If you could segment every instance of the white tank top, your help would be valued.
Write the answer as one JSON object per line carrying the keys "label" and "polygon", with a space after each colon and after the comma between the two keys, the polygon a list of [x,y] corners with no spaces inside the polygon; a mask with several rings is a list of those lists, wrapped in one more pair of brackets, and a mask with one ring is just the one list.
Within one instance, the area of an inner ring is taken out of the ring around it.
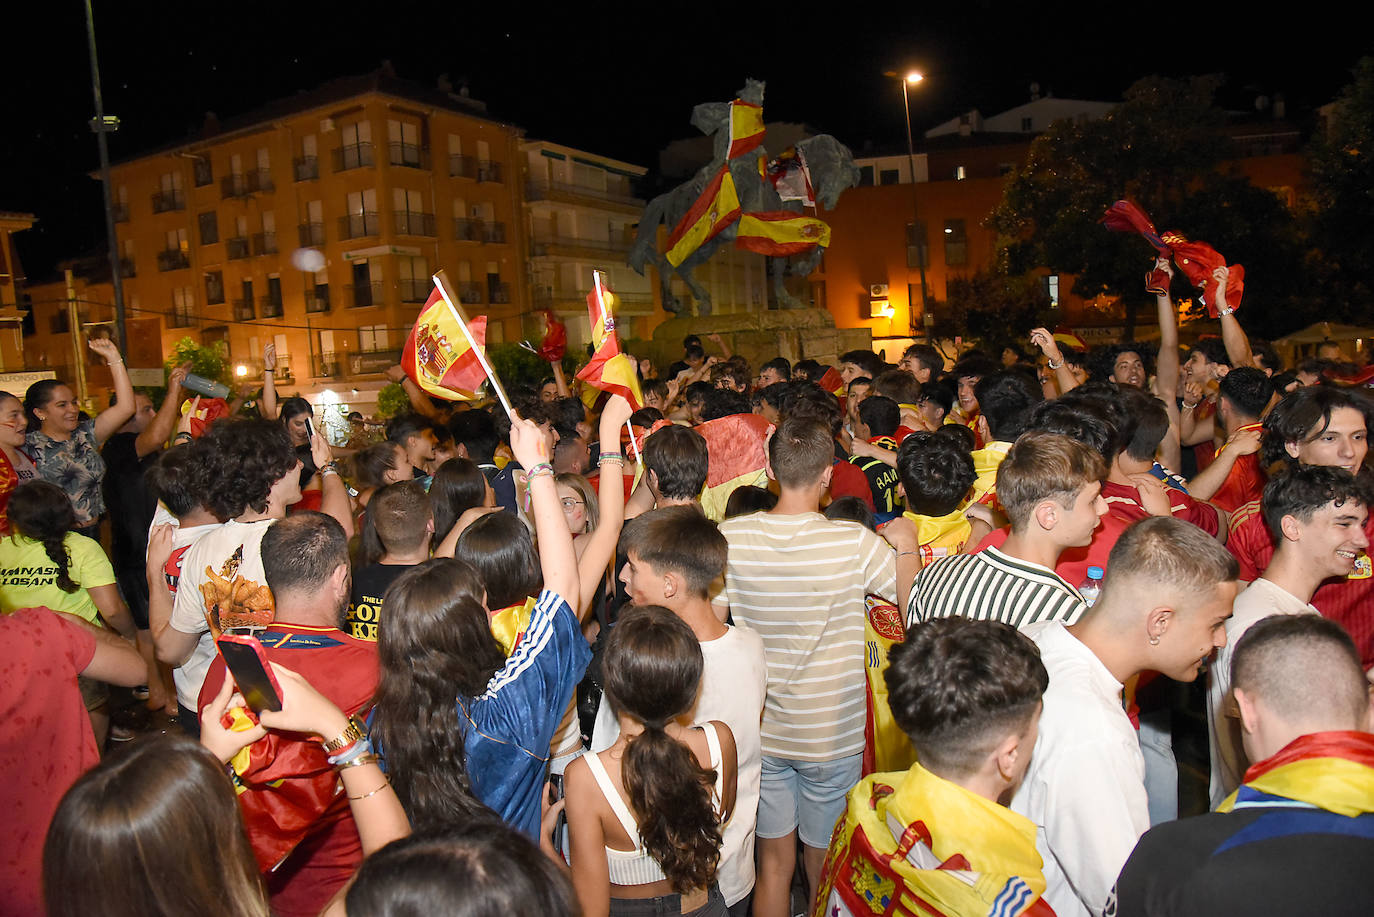
{"label": "white tank top", "polygon": [[[627,851],[606,847],[610,884],[628,886],[647,884],[667,879],[661,867],[643,846],[633,814],[616,789],[598,755],[593,752],[584,752],[582,756],[586,761],[592,774],[623,828],[635,846],[633,850]],[[721,803],[723,788],[722,754],[717,732],[712,722],[702,726],[708,746],[711,766],[717,773],[713,790],[717,812]]]}

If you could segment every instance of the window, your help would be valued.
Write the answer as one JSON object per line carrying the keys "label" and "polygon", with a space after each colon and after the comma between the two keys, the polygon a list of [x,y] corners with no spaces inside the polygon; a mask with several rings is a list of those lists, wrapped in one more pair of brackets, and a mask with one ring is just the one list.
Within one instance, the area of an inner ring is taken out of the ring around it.
{"label": "window", "polygon": [[381,305],[380,282],[373,282],[369,262],[366,260],[352,262],[352,278],[353,282],[351,286],[352,297],[348,305],[352,307],[366,307],[374,305]]}
{"label": "window", "polygon": [[371,123],[365,120],[342,126],[340,130],[341,146],[336,152],[335,169],[339,171],[372,166],[374,162],[371,139]]}
{"label": "window", "polygon": [[376,190],[371,188],[361,191],[347,193],[347,215],[341,219],[341,235],[344,240],[379,234]]}
{"label": "window", "polygon": [[423,155],[418,124],[396,120],[388,120],[389,162],[393,165],[398,165],[419,168],[424,166]]}
{"label": "window", "polygon": [[423,191],[400,188],[393,188],[393,208],[396,233],[410,235],[433,235],[433,220],[431,215],[425,212]]}
{"label": "window", "polygon": [[874,186],[874,166],[864,166],[860,168],[860,175],[859,186],[862,187]]}
{"label": "window", "polygon": [[965,166],[960,165],[955,167],[954,174],[954,179],[960,181],[967,179],[967,171]]}
{"label": "window", "polygon": [[210,158],[207,154],[198,156],[193,160],[194,183],[196,187],[202,187],[213,183],[213,172],[212,163]]}
{"label": "window", "polygon": [[205,273],[205,285],[208,304],[221,304],[225,302],[225,293],[223,281],[223,275],[221,271],[215,271]]}
{"label": "window", "polygon": [[928,264],[928,240],[926,234],[926,227],[923,221],[915,223],[908,223],[906,229],[907,265],[908,269],[918,269]]}
{"label": "window", "polygon": [[1050,301],[1051,307],[1058,308],[1059,304],[1059,275],[1055,274],[1050,274],[1042,279],[1043,290]]}
{"label": "window", "polygon": [[313,286],[306,291],[306,312],[328,312],[330,305],[330,298],[328,274],[326,270],[320,270],[313,275]]}
{"label": "window", "polygon": [[900,183],[900,171],[897,169],[883,169],[880,174],[880,185],[895,185]]}
{"label": "window", "polygon": [[1021,132],[1032,132],[1032,117],[1021,117]]}
{"label": "window", "polygon": [[188,287],[173,288],[173,307],[171,321],[172,327],[187,327],[192,325],[194,304],[194,297],[192,288]]}
{"label": "window", "polygon": [[200,244],[205,245],[219,242],[217,214],[214,210],[198,214]]}
{"label": "window", "polygon": [[424,302],[429,294],[431,283],[427,260],[423,257],[399,256],[397,260],[399,273],[402,302]]}
{"label": "window", "polygon": [[274,274],[267,277],[267,292],[263,299],[261,313],[266,318],[282,316],[282,294],[281,283],[279,275]]}
{"label": "window", "polygon": [[964,219],[950,219],[945,221],[944,232],[944,238],[945,262],[946,266],[963,266],[967,264],[967,242],[965,224]]}
{"label": "window", "polygon": [[380,324],[364,326],[359,328],[359,348],[362,352],[373,353],[387,350],[387,326]]}

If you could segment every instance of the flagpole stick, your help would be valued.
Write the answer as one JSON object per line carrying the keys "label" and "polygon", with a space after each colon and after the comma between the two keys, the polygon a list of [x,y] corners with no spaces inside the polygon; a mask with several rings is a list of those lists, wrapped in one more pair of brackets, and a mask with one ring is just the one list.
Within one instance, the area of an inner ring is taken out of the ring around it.
{"label": "flagpole stick", "polygon": [[514,411],[502,384],[489,363],[484,351],[484,347],[475,341],[468,327],[466,317],[455,304],[455,299],[448,287],[445,272],[441,270],[431,276],[454,320],[458,324],[502,405],[509,416],[514,418]]}
{"label": "flagpole stick", "polygon": [[637,464],[642,463],[642,459],[631,422],[627,418],[626,425],[629,435],[629,439],[632,450],[635,456],[635,460]]}

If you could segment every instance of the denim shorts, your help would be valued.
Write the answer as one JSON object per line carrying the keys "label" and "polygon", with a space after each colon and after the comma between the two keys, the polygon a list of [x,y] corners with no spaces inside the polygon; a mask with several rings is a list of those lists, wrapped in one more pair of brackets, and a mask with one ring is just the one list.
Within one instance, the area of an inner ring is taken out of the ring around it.
{"label": "denim shorts", "polygon": [[828,847],[835,824],[845,811],[847,794],[861,778],[862,752],[853,755],[825,762],[802,761],[763,755],[762,760],[759,809],[756,833],[759,838],[781,838],[796,828],[804,845],[822,850]]}
{"label": "denim shorts", "polygon": [[706,901],[701,907],[685,914],[681,909],[681,895],[673,894],[652,898],[642,899],[610,898],[609,917],[727,917],[728,911],[718,887],[713,882]]}

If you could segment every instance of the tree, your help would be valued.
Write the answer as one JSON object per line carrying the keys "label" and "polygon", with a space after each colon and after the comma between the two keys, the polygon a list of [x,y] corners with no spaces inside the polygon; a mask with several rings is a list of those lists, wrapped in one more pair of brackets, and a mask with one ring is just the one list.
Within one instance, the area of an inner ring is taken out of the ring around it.
{"label": "tree", "polygon": [[1367,242],[1369,227],[1374,226],[1374,57],[1364,57],[1353,68],[1354,81],[1343,90],[1331,114],[1325,134],[1315,138],[1308,151],[1311,173],[1310,233],[1313,245],[1312,264],[1326,318],[1367,322],[1374,304],[1374,251]]}
{"label": "tree", "polygon": [[1049,324],[1052,311],[1050,299],[1037,277],[1027,275],[1011,276],[996,270],[978,272],[966,277],[951,277],[947,284],[947,297],[943,306],[936,309],[936,332],[939,337],[962,336],[979,340],[987,351],[995,356],[1005,347],[1010,346],[1024,351],[1031,329]]}
{"label": "tree", "polygon": [[[1033,142],[1026,164],[1015,172],[988,224],[998,231],[1010,274],[1041,267],[1076,276],[1072,293],[1088,300],[1100,294],[1119,297],[1126,310],[1127,334],[1132,335],[1138,309],[1153,306],[1153,298],[1144,291],[1143,279],[1150,266],[1152,250],[1135,234],[1108,232],[1098,222],[1113,201],[1128,197],[1147,211],[1161,231],[1172,229],[1214,245],[1232,262],[1244,263],[1251,282],[1243,308],[1249,309],[1252,297],[1265,300],[1264,314],[1302,321],[1293,309],[1292,292],[1303,289],[1305,275],[1296,223],[1275,196],[1221,170],[1231,147],[1222,129],[1226,114],[1212,101],[1221,79],[1210,75],[1180,81],[1148,76],[1127,89],[1123,103],[1098,120],[1058,122]],[[1175,298],[1195,295],[1184,277],[1176,272]]]}
{"label": "tree", "polygon": [[196,343],[191,337],[185,337],[177,341],[164,365],[165,374],[175,367],[187,362],[191,364],[190,372],[214,382],[220,382],[232,388],[233,382],[224,353],[218,343],[213,345],[203,345]]}

